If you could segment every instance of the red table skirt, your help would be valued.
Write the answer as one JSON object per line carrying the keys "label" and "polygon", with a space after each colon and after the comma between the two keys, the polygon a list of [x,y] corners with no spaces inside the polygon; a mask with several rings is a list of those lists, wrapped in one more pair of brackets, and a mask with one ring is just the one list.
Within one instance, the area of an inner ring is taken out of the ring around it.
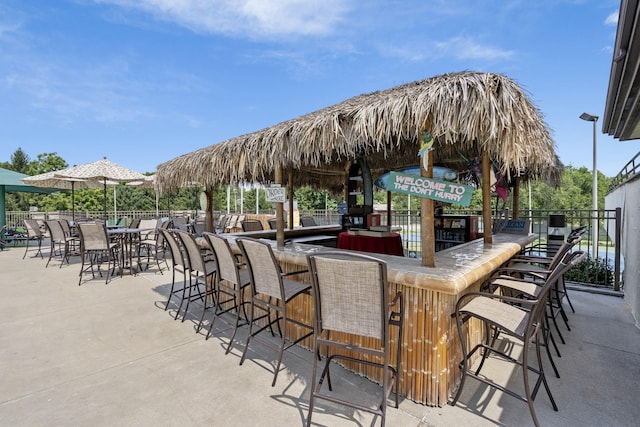
{"label": "red table skirt", "polygon": [[338,237],[337,247],[343,249],[347,249],[368,252],[402,256],[404,256],[404,253],[401,236],[397,233],[391,233],[391,235],[383,237],[378,237],[350,234],[347,232],[341,232]]}

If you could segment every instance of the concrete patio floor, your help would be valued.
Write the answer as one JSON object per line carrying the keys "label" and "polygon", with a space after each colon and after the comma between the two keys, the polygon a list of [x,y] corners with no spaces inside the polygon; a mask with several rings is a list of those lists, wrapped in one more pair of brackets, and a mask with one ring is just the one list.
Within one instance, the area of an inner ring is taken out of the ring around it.
{"label": "concrete patio floor", "polygon": [[[253,343],[247,361],[239,367],[242,346],[238,341],[229,355],[224,354],[231,330],[224,322],[216,322],[213,337],[205,342],[204,335],[194,333],[195,320],[189,317],[184,323],[174,320],[175,306],[163,311],[171,281],[171,273],[159,274],[156,268],[138,275],[113,278],[107,286],[100,278],[77,285],[79,268],[77,259],[59,269],[60,262],[56,259],[45,269],[46,258],[22,258],[25,249],[8,247],[0,253],[0,426],[285,426],[304,425],[307,415],[312,354],[300,348],[285,354],[276,386],[271,388],[274,353],[269,349]],[[560,410],[554,412],[543,390],[534,403],[542,426],[636,426],[640,417],[640,334],[623,299],[574,291],[570,294],[577,313],[570,313],[571,332],[561,326],[567,345],[560,344],[562,358],[555,358],[562,378],[557,380],[547,365],[549,382]],[[533,426],[527,404],[470,380],[457,406],[429,407],[401,398],[400,408],[388,407],[387,426]],[[369,414],[320,402],[313,416],[313,425],[336,426],[378,426],[381,420]],[[367,400],[380,391],[376,384],[338,368],[333,375],[335,391]],[[485,372],[502,376],[505,381],[517,383],[519,377],[493,359]],[[239,340],[246,336],[243,328]],[[192,313],[200,313],[200,305]]]}

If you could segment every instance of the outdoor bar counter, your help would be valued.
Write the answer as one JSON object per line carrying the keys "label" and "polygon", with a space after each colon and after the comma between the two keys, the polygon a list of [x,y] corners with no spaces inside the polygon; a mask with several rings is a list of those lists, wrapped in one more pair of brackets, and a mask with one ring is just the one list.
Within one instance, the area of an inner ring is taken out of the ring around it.
{"label": "outdoor bar counter", "polygon": [[[535,235],[495,234],[491,245],[485,245],[482,238],[436,253],[435,257],[436,267],[432,268],[421,266],[419,259],[379,254],[368,254],[387,261],[390,296],[399,290],[403,293],[404,305],[404,327],[402,339],[402,355],[400,379],[400,394],[415,402],[436,406],[444,406],[459,380],[459,370],[456,365],[461,361],[461,351],[455,321],[451,317],[458,299],[463,294],[478,290],[481,283],[506,261],[535,239]],[[272,241],[275,255],[284,272],[305,270],[307,265],[306,254],[329,249],[324,247],[291,242],[280,248]],[[313,302],[309,296],[293,307],[293,316],[302,318],[309,322],[313,320]],[[481,340],[483,336],[480,324],[471,323],[469,327],[474,329],[470,339],[475,342]],[[364,368],[359,373],[379,382],[378,372]],[[309,283],[309,273],[289,276],[293,280]],[[253,233],[226,234],[233,246],[236,237],[252,234],[252,237],[260,237]],[[309,348],[313,344],[308,340],[302,343]],[[289,330],[288,334],[298,335],[296,330]],[[397,336],[392,327],[391,338]],[[358,366],[347,366],[354,371]]]}

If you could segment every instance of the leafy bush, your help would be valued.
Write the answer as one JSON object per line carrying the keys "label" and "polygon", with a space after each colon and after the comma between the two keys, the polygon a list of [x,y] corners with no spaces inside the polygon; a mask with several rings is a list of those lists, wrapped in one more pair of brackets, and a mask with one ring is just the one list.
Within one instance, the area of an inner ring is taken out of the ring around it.
{"label": "leafy bush", "polygon": [[565,274],[565,280],[591,284],[608,287],[614,287],[614,272],[612,267],[606,259],[602,258],[592,259],[594,258],[588,258],[575,266]]}

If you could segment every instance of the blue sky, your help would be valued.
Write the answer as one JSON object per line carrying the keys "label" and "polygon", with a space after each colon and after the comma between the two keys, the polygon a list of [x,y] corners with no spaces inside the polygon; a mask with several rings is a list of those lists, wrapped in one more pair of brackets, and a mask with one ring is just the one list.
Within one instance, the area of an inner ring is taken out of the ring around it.
{"label": "blue sky", "polygon": [[[577,118],[584,111],[603,116],[620,0],[133,0],[0,0],[0,161],[8,161],[15,150],[21,147],[33,160],[41,153],[56,152],[71,165],[91,162],[104,157],[140,172],[153,172],[157,165],[180,155],[305,114],[354,96],[445,73],[465,70],[504,73],[523,87],[543,114],[554,138],[561,161],[570,166],[592,168],[592,125]],[[621,142],[603,134],[598,121],[598,170],[613,177],[640,149],[637,141]]]}

